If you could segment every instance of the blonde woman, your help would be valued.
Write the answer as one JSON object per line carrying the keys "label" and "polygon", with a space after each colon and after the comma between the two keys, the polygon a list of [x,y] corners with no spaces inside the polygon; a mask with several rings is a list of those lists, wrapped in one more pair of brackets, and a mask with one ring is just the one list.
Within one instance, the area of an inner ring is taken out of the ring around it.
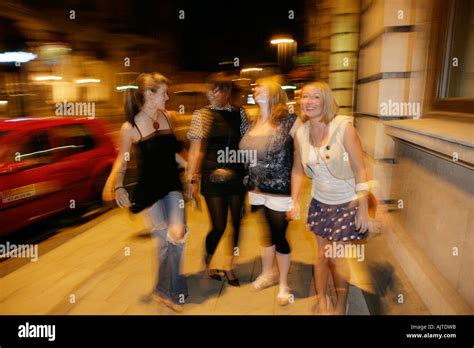
{"label": "blonde woman", "polygon": [[254,91],[254,98],[259,107],[259,115],[240,142],[240,150],[256,151],[257,163],[250,165],[248,178],[249,200],[253,211],[258,210],[263,211],[271,232],[261,240],[262,272],[252,284],[254,290],[260,290],[273,284],[277,275],[273,273],[273,262],[276,255],[279,272],[279,291],[277,300],[280,305],[287,305],[290,301],[292,296],[288,285],[287,278],[290,265],[290,247],[285,235],[288,224],[286,213],[292,208],[291,189],[291,171],[293,163],[293,137],[298,127],[301,123],[295,114],[290,114],[286,106],[287,96],[276,81],[270,78],[258,80]]}
{"label": "blonde woman", "polygon": [[[295,146],[295,157],[292,173],[292,197],[294,204],[288,218],[295,218],[299,213],[298,201],[303,172],[312,179],[312,198],[309,208],[307,220],[307,228],[316,235],[318,250],[314,277],[319,311],[322,314],[345,314],[349,282],[349,267],[345,257],[326,257],[335,254],[330,252],[339,245],[362,240],[368,236],[368,186],[363,157],[363,151],[358,134],[352,123],[352,117],[337,115],[337,106],[331,89],[325,82],[316,82],[305,85],[302,89],[300,102],[302,115],[307,121],[298,131],[294,140]],[[337,300],[335,308],[327,295],[328,273],[332,274],[336,290]]]}

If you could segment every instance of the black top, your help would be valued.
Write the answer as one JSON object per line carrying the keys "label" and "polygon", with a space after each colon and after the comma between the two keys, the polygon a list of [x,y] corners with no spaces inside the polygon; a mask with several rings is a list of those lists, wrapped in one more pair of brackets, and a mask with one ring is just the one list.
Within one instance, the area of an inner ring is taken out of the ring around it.
{"label": "black top", "polygon": [[[240,130],[242,121],[239,109],[233,108],[230,110],[221,110],[205,108],[200,111],[211,113],[212,124],[209,133],[205,142],[205,150],[202,165],[201,194],[206,195],[220,195],[241,194],[245,192],[245,188],[243,184],[243,178],[245,174],[245,168],[243,163],[231,163],[224,157],[225,162],[219,161],[228,148],[227,153],[239,150],[238,144],[241,138]],[[209,176],[217,168],[227,168],[232,170],[234,174],[233,178],[229,182],[216,184],[209,181]]]}
{"label": "black top", "polygon": [[132,206],[130,209],[133,213],[137,213],[152,205],[172,191],[182,191],[182,186],[176,161],[175,155],[179,150],[178,142],[174,134],[171,130],[157,131],[144,139],[137,125],[137,129],[141,137],[140,141],[135,144],[136,148],[138,164],[138,180],[132,195]]}

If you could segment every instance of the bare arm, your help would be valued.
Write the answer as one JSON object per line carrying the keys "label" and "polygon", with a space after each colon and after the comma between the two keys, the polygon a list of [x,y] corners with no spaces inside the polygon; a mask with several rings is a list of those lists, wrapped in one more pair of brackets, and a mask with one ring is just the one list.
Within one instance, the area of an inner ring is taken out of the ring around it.
{"label": "bare arm", "polygon": [[107,188],[114,191],[117,204],[121,207],[129,207],[130,203],[128,198],[128,194],[126,190],[119,187],[123,187],[123,183],[127,167],[127,163],[130,159],[130,153],[132,142],[133,127],[127,122],[122,125],[120,132],[120,139],[119,152],[112,169],[106,185]]}
{"label": "bare arm", "polygon": [[203,141],[191,141],[188,159],[188,163],[187,167],[186,178],[188,181],[192,179],[194,175],[195,176],[199,175],[200,173],[203,156]]}
{"label": "bare arm", "polygon": [[[344,146],[349,155],[350,164],[354,174],[356,184],[367,182],[367,174],[364,162],[364,155],[361,142],[358,134],[355,128],[350,124],[348,124],[344,134]],[[368,191],[358,191],[359,205],[358,219],[356,219],[356,227],[361,229],[359,230],[363,232],[367,230],[368,222]]]}
{"label": "bare arm", "polygon": [[304,172],[303,166],[302,166],[298,140],[295,135],[294,140],[294,153],[292,170],[291,175],[291,196],[293,204],[293,209],[289,212],[288,217],[290,219],[298,219],[300,211],[299,206],[299,198]]}
{"label": "bare arm", "polygon": [[303,123],[299,117],[297,117],[291,129],[290,130],[290,134],[294,139],[295,137],[296,132],[303,124]]}

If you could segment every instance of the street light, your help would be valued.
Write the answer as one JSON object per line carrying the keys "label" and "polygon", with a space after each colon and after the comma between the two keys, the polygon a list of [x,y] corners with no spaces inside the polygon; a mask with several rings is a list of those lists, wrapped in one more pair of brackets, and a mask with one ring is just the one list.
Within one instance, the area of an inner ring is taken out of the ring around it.
{"label": "street light", "polygon": [[277,38],[270,41],[272,45],[277,45],[277,53],[278,63],[283,73],[287,73],[291,67],[291,60],[294,55],[296,55],[297,42],[293,39],[289,38]]}
{"label": "street light", "polygon": [[292,43],[295,41],[292,39],[273,39],[275,40],[271,40],[271,44],[290,43]]}

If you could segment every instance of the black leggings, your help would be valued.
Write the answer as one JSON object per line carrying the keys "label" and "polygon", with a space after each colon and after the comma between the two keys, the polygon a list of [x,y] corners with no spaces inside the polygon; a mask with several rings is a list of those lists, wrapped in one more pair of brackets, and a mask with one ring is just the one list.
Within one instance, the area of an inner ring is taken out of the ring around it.
{"label": "black leggings", "polygon": [[261,242],[262,247],[269,247],[275,245],[276,251],[282,254],[288,254],[291,252],[289,244],[285,236],[288,224],[288,220],[286,218],[286,212],[282,212],[273,210],[261,205],[258,206],[252,205],[252,211],[260,210],[263,209],[266,220],[269,226],[270,232],[262,235]]}
{"label": "black leggings", "polygon": [[[205,196],[205,200],[208,208],[212,224],[212,228],[207,235],[206,240],[206,250],[208,255],[213,255],[221,238],[225,231],[227,222],[228,211],[230,207],[233,229],[233,248],[237,247],[239,238],[240,228],[240,221],[242,216],[244,199],[244,195],[229,195],[227,196]],[[233,255],[233,250],[226,250],[227,255]]]}

